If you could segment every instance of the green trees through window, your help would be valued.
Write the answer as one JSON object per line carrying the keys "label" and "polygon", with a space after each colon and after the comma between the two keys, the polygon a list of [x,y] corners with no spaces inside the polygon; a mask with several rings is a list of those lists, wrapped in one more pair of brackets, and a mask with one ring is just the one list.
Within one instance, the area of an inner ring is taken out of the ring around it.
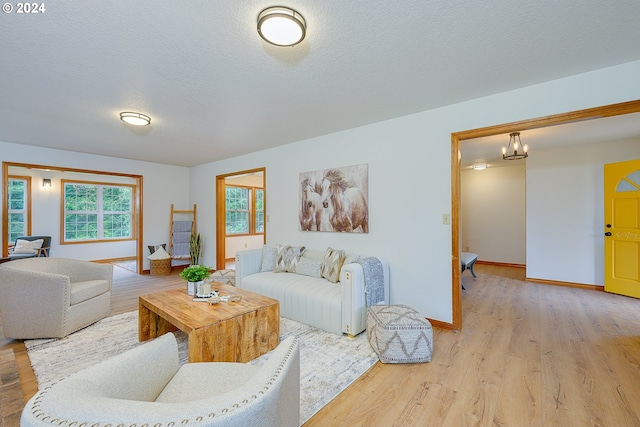
{"label": "green trees through window", "polygon": [[124,239],[133,239],[132,230],[133,211],[132,206],[132,187],[125,185],[81,183],[67,181],[63,182],[64,192],[64,242],[73,242],[95,240]]}
{"label": "green trees through window", "polygon": [[30,180],[25,178],[9,178],[8,183],[8,242],[15,242],[16,238],[27,235],[28,233],[28,197],[29,193],[28,189]]}
{"label": "green trees through window", "polygon": [[256,234],[264,232],[264,190],[258,188],[246,187],[226,186],[226,234]]}

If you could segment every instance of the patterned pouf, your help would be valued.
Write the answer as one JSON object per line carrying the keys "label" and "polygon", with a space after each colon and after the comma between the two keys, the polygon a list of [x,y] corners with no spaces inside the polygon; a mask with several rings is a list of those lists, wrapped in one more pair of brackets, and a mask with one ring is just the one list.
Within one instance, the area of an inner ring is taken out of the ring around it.
{"label": "patterned pouf", "polygon": [[433,334],[431,324],[414,309],[405,305],[376,305],[368,308],[367,312],[366,327],[369,342],[382,363],[410,363],[431,362],[433,346]]}
{"label": "patterned pouf", "polygon": [[228,285],[235,286],[235,278],[236,274],[235,270],[230,270],[226,269],[224,270],[218,270],[212,273],[210,277],[212,282],[217,282],[222,283]]}

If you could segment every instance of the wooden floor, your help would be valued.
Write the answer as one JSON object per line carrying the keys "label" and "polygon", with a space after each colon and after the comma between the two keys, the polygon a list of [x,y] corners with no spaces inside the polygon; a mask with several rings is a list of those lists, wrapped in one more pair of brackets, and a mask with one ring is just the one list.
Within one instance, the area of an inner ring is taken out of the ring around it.
{"label": "wooden floor", "polygon": [[[432,363],[408,365],[377,364],[305,424],[305,426],[625,426],[640,426],[640,300],[595,291],[523,282],[524,270],[476,264],[477,280],[464,273],[463,310],[463,330],[459,332],[434,329],[435,348]],[[177,286],[176,276],[138,276],[116,267],[112,305],[113,314],[137,309],[137,295]],[[10,348],[15,350],[24,398],[31,396],[37,388],[22,342],[0,338],[0,351]]]}

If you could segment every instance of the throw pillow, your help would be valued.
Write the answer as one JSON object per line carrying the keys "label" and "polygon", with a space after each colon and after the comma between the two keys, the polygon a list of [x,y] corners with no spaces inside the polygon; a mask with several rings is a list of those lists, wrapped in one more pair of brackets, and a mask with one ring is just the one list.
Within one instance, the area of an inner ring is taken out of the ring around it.
{"label": "throw pillow", "polygon": [[271,247],[266,245],[263,246],[262,255],[261,272],[273,271],[275,267],[276,263],[277,250],[275,247]]}
{"label": "throw pillow", "polygon": [[274,272],[296,272],[296,267],[300,258],[304,252],[306,248],[304,247],[297,247],[280,245],[276,245],[277,252],[275,265]]}
{"label": "throw pillow", "polygon": [[12,254],[36,254],[37,250],[41,248],[44,241],[43,239],[39,239],[31,241],[26,240],[22,239],[17,239]]}
{"label": "throw pillow", "polygon": [[307,276],[321,278],[322,276],[321,272],[322,264],[322,260],[317,260],[309,258],[303,256],[300,259],[296,267],[296,273]]}
{"label": "throw pillow", "polygon": [[148,248],[151,254],[154,254],[154,252],[161,248],[165,250],[166,252],[166,243],[164,243],[160,245],[148,245]]}
{"label": "throw pillow", "polygon": [[325,253],[325,256],[322,263],[322,277],[336,284],[339,280],[340,275],[340,271],[345,259],[345,250],[339,250],[328,247]]}
{"label": "throw pillow", "polygon": [[170,255],[166,252],[164,248],[160,247],[154,253],[147,257],[150,260],[157,260],[166,259],[170,258]]}

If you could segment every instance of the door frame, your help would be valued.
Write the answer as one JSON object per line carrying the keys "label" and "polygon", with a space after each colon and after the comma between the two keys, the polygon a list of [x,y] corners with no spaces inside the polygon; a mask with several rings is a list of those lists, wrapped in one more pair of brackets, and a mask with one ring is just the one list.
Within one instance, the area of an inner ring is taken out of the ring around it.
{"label": "door frame", "polygon": [[573,122],[604,118],[640,112],[640,100],[625,102],[530,119],[452,133],[451,138],[451,191],[452,265],[452,330],[462,330],[461,272],[460,257],[460,145],[463,140],[472,139],[515,132],[566,124]]}
{"label": "door frame", "polygon": [[226,198],[225,179],[230,177],[247,174],[261,172],[263,181],[264,197],[263,204],[265,215],[263,243],[266,243],[267,226],[266,215],[267,209],[266,184],[266,167],[258,168],[235,172],[216,176],[216,265],[214,268],[217,270],[225,268],[226,262],[226,210]]}

